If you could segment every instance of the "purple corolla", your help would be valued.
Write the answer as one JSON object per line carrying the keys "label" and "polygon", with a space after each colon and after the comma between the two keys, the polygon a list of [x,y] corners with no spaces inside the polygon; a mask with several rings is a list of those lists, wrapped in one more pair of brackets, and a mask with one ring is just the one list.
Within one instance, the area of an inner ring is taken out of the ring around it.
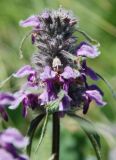
{"label": "purple corolla", "polygon": [[94,45],[93,46],[86,44],[82,44],[78,50],[77,51],[77,56],[82,56],[90,58],[95,58],[100,55],[100,51],[98,51],[98,47]]}
{"label": "purple corolla", "polygon": [[28,160],[28,157],[27,156],[22,154],[21,151],[21,149],[23,149],[27,146],[29,142],[27,137],[24,137],[17,129],[13,128],[9,128],[4,131],[0,133],[0,154],[1,152],[0,160],[7,160],[5,159],[12,160]]}
{"label": "purple corolla", "polygon": [[25,20],[21,20],[20,22],[20,26],[25,27],[39,27],[40,24],[39,17],[38,17],[34,15],[31,16]]}

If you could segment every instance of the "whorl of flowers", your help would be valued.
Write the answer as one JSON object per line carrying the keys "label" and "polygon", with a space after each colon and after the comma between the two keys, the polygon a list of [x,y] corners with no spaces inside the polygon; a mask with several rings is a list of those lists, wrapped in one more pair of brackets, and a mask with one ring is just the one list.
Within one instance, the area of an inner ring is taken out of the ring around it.
{"label": "whorl of flowers", "polygon": [[[100,55],[99,46],[91,43],[91,41],[85,40],[79,43],[79,35],[76,36],[75,33],[78,29],[79,21],[75,18],[71,12],[67,11],[62,8],[57,9],[59,10],[46,10],[38,15],[34,15],[30,17],[25,20],[20,21],[20,25],[23,27],[32,27],[31,38],[32,36],[32,44],[37,47],[37,53],[33,54],[31,59],[32,61],[32,65],[26,65],[13,74],[14,77],[19,78],[27,77],[27,81],[21,88],[21,89],[12,95],[12,99],[10,100],[10,104],[8,103],[9,97],[4,97],[4,101],[1,92],[0,111],[4,118],[4,112],[1,111],[4,107],[9,105],[9,109],[14,109],[18,107],[21,102],[23,105],[23,115],[26,116],[27,114],[27,109],[30,108],[33,110],[40,110],[44,112],[47,108],[53,111],[59,111],[61,116],[68,111],[82,109],[84,114],[87,113],[90,104],[93,100],[98,106],[103,106],[107,103],[102,100],[103,93],[99,87],[94,84],[90,85],[87,81],[87,76],[94,80],[98,80],[99,78],[98,74],[91,69],[91,68],[87,66],[87,58],[95,58]],[[51,104],[59,104],[53,109]],[[51,106],[51,108],[48,107]]]}
{"label": "whorl of flowers", "polygon": [[28,157],[27,156],[22,154],[22,149],[24,149],[28,144],[28,139],[27,137],[23,137],[23,136],[17,129],[13,128],[9,128],[7,129],[2,132],[0,132],[0,160],[28,160]]}

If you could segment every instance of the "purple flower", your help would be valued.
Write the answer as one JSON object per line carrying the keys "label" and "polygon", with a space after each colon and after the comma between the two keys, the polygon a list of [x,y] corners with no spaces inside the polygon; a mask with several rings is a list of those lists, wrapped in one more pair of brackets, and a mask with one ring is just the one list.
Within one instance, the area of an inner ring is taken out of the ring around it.
{"label": "purple flower", "polygon": [[40,104],[39,105],[39,100],[38,99],[39,95],[38,94],[34,94],[30,93],[31,94],[26,95],[25,99],[24,97],[22,101],[23,105],[23,116],[26,117],[27,115],[27,110],[29,106],[33,111],[35,108],[38,108]]}
{"label": "purple flower", "polygon": [[76,79],[77,76],[73,69],[69,66],[67,66],[64,68],[64,72],[61,74],[61,78],[62,77],[65,79]]}
{"label": "purple flower", "polygon": [[29,76],[27,78],[28,82],[28,86],[29,85],[32,87],[38,86],[37,75],[36,71],[29,65],[25,65],[27,66],[24,66],[21,68],[15,73],[12,75],[16,78],[22,78],[26,76]]}
{"label": "purple flower", "polygon": [[82,44],[81,46],[77,51],[77,56],[84,56],[90,58],[95,58],[100,55],[100,52],[98,51],[98,47],[94,45],[95,46],[91,46],[87,44]]}
{"label": "purple flower", "polygon": [[61,101],[59,105],[59,111],[65,111],[69,110],[71,106],[70,105],[71,99],[68,95],[64,95],[64,96]]}
{"label": "purple flower", "polygon": [[0,96],[0,105],[9,105],[10,104],[15,100],[13,95],[10,93],[2,93],[1,91]]}
{"label": "purple flower", "polygon": [[29,65],[25,65],[27,66],[24,66],[17,71],[17,72],[12,75],[17,78],[21,78],[31,74],[35,74],[35,70]]}
{"label": "purple flower", "polygon": [[23,100],[27,95],[28,93],[21,90],[19,92],[18,90],[15,94],[14,92],[15,101],[9,106],[9,109],[16,109]]}
{"label": "purple flower", "polygon": [[52,94],[49,94],[46,89],[39,97],[40,103],[40,105],[45,105],[50,101],[55,100],[55,96],[52,96]]}
{"label": "purple flower", "polygon": [[37,16],[33,15],[31,16],[25,20],[21,20],[19,24],[21,25],[19,26],[26,27],[39,27],[40,23],[39,18]]}
{"label": "purple flower", "polygon": [[89,106],[91,102],[91,101],[95,101],[98,106],[105,106],[106,104],[107,103],[103,101],[102,96],[100,92],[101,91],[95,90],[86,90],[84,94],[85,101],[84,99],[85,103],[83,110],[83,113],[86,114],[88,110]]}
{"label": "purple flower", "polygon": [[57,73],[52,70],[51,67],[47,66],[46,66],[43,73],[40,74],[40,78],[42,81],[43,82],[46,84],[46,87],[44,91],[39,97],[41,104],[42,105],[47,104],[49,101],[54,100],[55,100],[57,96],[55,90],[54,85],[54,81]]}
{"label": "purple flower", "polygon": [[57,73],[52,70],[51,67],[47,66],[46,66],[43,73],[40,74],[40,79],[43,81],[47,81],[47,80],[55,78],[55,77]]}
{"label": "purple flower", "polygon": [[4,145],[8,143],[11,144],[17,148],[22,149],[20,148],[25,148],[27,146],[28,142],[28,138],[24,138],[20,132],[14,128],[9,128],[5,130],[4,133],[3,132],[0,136],[0,145],[2,146],[6,146]]}
{"label": "purple flower", "polygon": [[15,100],[14,96],[10,93],[2,93],[1,91],[0,96],[0,111],[1,115],[4,120],[8,121],[8,116],[6,111],[5,110],[6,107],[12,104]]}
{"label": "purple flower", "polygon": [[[23,78],[24,76],[28,76],[27,79],[27,83],[21,87],[21,89],[15,93],[14,94],[15,100],[9,107],[9,109],[15,109],[20,105],[18,104],[23,103],[23,116],[25,117],[27,114],[27,108],[30,107],[33,109],[35,107],[33,106],[35,103],[33,98],[34,96],[36,101],[37,99],[37,95],[33,94],[32,95],[32,90],[36,90],[37,92],[38,86],[37,74],[36,71],[29,65],[25,65],[27,66],[24,66],[18,70],[15,74],[13,74],[14,77],[19,78]],[[36,103],[38,103],[37,101]]]}
{"label": "purple flower", "polygon": [[[59,93],[63,90],[65,93],[63,97],[59,103],[59,111],[64,111],[68,109],[72,109],[75,107],[81,107],[84,103],[84,109],[89,107],[90,102],[93,100],[98,104],[104,105],[102,99],[103,93],[97,86],[93,85],[89,86],[87,82],[87,76],[94,80],[98,80],[99,76],[94,70],[86,65],[86,57],[93,58],[97,57],[100,53],[98,50],[99,45],[92,45],[89,39],[86,34],[81,31],[78,31],[85,36],[86,40],[81,42],[78,46],[76,43],[78,38],[74,35],[75,31],[75,24],[78,23],[78,19],[75,18],[72,13],[62,8],[57,9],[59,10],[46,10],[38,15],[33,15],[25,20],[20,22],[20,26],[26,27],[30,26],[33,27],[33,31],[31,33],[32,43],[39,49],[37,53],[32,56],[32,62],[36,68],[30,67],[32,66],[27,65],[18,70],[13,76],[17,78],[21,78],[27,75],[27,82],[25,88],[14,94],[16,99],[9,108],[14,109],[21,103],[23,104],[23,115],[26,116],[28,107],[32,109],[39,108],[38,106],[43,106],[48,104],[48,103],[58,99],[59,97]],[[93,97],[86,91],[91,92],[95,91],[96,95]],[[36,94],[32,90],[36,87]],[[77,58],[76,60],[74,54],[76,52]],[[84,94],[84,100],[83,97],[83,92]],[[41,73],[42,69],[44,71]]]}
{"label": "purple flower", "polygon": [[106,105],[106,102],[103,101],[102,96],[99,91],[95,90],[88,90],[85,92],[86,94],[90,99],[95,101],[97,105],[102,106]]}
{"label": "purple flower", "polygon": [[63,82],[63,88],[68,94],[68,91],[70,83],[72,83],[74,80],[75,79],[77,78],[77,75],[74,71],[70,66],[66,66],[64,69],[64,72],[61,74],[59,75],[61,76],[60,81]]}
{"label": "purple flower", "polygon": [[17,130],[13,128],[9,128],[7,129],[3,132],[0,133],[0,151],[1,155],[0,158],[1,158],[0,160],[7,160],[4,158],[8,158],[10,160],[10,159],[13,160],[28,160],[28,157],[26,155],[22,155],[20,150],[24,148],[28,145],[28,139],[27,137],[23,137],[23,135]]}
{"label": "purple flower", "polygon": [[34,109],[39,106],[38,96],[40,95],[32,93],[32,91],[30,90],[34,89],[34,91],[37,91],[38,88],[34,88],[32,85],[31,87],[28,83],[22,87],[21,90],[15,93],[14,94],[15,100],[9,107],[9,109],[16,109],[20,104],[21,102],[23,105],[23,107],[22,112],[24,117],[28,116],[27,115],[27,111],[28,107],[31,107],[29,108]]}
{"label": "purple flower", "polygon": [[[68,95],[68,91],[69,83],[70,82],[76,78],[76,72],[75,74],[72,68],[68,66],[64,68],[64,72],[58,75],[58,73],[53,71],[50,67],[46,66],[44,72],[40,75],[40,79],[44,82],[46,83],[46,88],[43,93],[39,96],[40,104],[42,105],[46,105],[48,102],[56,100],[58,97],[59,90],[58,89],[60,87],[62,87],[63,90],[67,92],[66,93],[61,100],[59,104],[59,111],[63,111],[64,112],[70,109],[70,105],[71,99]],[[57,85],[57,88],[56,87]]]}
{"label": "purple flower", "polygon": [[103,92],[97,85],[93,84],[91,85],[89,85],[88,88],[90,90],[95,90],[99,91],[102,96],[104,96],[104,93]]}

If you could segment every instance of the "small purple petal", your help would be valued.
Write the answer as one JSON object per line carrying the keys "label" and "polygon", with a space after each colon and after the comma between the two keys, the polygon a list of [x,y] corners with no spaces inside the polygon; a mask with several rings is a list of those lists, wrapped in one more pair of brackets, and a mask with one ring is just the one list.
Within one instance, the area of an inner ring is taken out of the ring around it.
{"label": "small purple petal", "polygon": [[40,104],[43,105],[44,105],[48,103],[49,101],[49,97],[47,91],[45,91],[39,96]]}
{"label": "small purple petal", "polygon": [[11,102],[11,105],[7,108],[12,109],[16,109],[22,101],[26,96],[26,94],[20,91],[19,91],[14,94],[15,100],[12,104]]}
{"label": "small purple petal", "polygon": [[43,73],[40,74],[40,78],[42,81],[46,81],[46,80],[55,78],[56,74],[56,72],[55,72],[50,68],[52,67],[46,66]]}
{"label": "small purple petal", "polygon": [[0,160],[28,160],[28,157],[25,155],[23,155],[21,150],[27,146],[29,142],[28,138],[27,137],[23,137],[23,136],[17,129],[13,128],[9,128],[4,131],[0,133]]}
{"label": "small purple petal", "polygon": [[29,107],[33,109],[37,108],[39,106],[38,95],[36,94],[29,94],[23,99],[22,104],[23,102],[23,116],[26,117],[27,113],[27,108]]}
{"label": "small purple petal", "polygon": [[99,53],[97,46],[92,46],[85,44],[83,44],[77,51],[77,56],[84,56],[90,58],[94,58],[100,55],[100,51]]}
{"label": "small purple petal", "polygon": [[37,75],[36,72],[34,73],[29,74],[28,78],[27,78],[30,83],[31,87],[32,85],[33,87],[38,85],[37,79]]}
{"label": "small purple petal", "polygon": [[105,106],[106,104],[107,103],[103,101],[102,96],[98,90],[88,90],[85,92],[86,94],[90,99],[95,101],[97,105],[101,106]]}
{"label": "small purple petal", "polygon": [[23,148],[27,146],[29,142],[27,137],[23,137],[23,136],[19,131],[14,128],[9,128],[5,130],[3,134],[0,135],[0,141],[1,141],[7,144],[8,143],[9,144],[13,144],[15,147],[20,149]]}
{"label": "small purple petal", "polygon": [[56,99],[57,98],[55,94],[53,93],[48,93],[46,89],[38,98],[40,101],[40,105],[44,105],[48,103],[50,101],[52,101]]}
{"label": "small purple petal", "polygon": [[11,155],[13,154],[11,154],[7,151],[4,149],[0,148],[0,160],[15,160],[15,158]]}
{"label": "small purple petal", "polygon": [[17,71],[17,72],[12,75],[17,78],[21,78],[30,74],[35,73],[35,71],[31,66],[27,65],[25,66],[24,66]]}
{"label": "small purple petal", "polygon": [[10,93],[2,93],[1,91],[0,96],[0,105],[9,105],[15,100],[14,96]]}
{"label": "small purple petal", "polygon": [[68,66],[64,68],[64,72],[60,75],[65,79],[71,79],[71,78],[75,79],[77,77],[76,74],[70,66]]}
{"label": "small purple petal", "polygon": [[59,111],[66,111],[70,109],[70,104],[71,98],[70,97],[65,95],[59,105]]}
{"label": "small purple petal", "polygon": [[39,18],[37,16],[33,15],[31,16],[25,20],[21,20],[19,24],[21,25],[19,26],[26,27],[31,27],[29,26],[34,27],[38,27],[40,24]]}

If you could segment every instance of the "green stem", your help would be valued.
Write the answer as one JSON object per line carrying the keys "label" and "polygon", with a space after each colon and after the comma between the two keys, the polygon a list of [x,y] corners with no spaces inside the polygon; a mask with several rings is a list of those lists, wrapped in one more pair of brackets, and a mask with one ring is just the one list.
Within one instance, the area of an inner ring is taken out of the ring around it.
{"label": "green stem", "polygon": [[54,156],[53,160],[59,160],[59,156],[60,144],[60,121],[58,113],[54,113],[53,116],[53,131],[52,135],[53,133],[52,138],[52,155],[54,155]]}

